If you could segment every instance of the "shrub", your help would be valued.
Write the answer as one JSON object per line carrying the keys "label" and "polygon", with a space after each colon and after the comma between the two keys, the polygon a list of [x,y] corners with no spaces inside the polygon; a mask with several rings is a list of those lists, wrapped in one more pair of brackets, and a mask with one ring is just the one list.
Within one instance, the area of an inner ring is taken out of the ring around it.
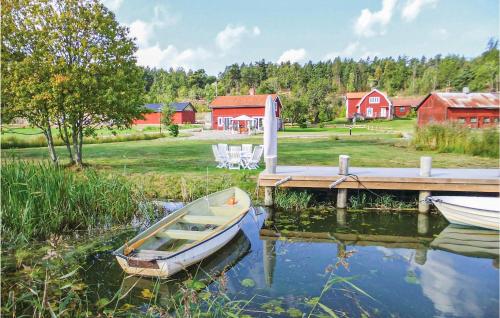
{"label": "shrub", "polygon": [[171,136],[176,137],[179,135],[179,126],[176,124],[171,124],[173,125],[169,125],[168,128]]}
{"label": "shrub", "polygon": [[444,152],[468,154],[487,157],[498,157],[499,153],[499,132],[495,129],[491,129],[473,130],[455,123],[450,123],[446,124],[433,124],[418,128],[416,128],[416,132],[412,142],[417,149],[422,150],[435,150],[440,152]]}

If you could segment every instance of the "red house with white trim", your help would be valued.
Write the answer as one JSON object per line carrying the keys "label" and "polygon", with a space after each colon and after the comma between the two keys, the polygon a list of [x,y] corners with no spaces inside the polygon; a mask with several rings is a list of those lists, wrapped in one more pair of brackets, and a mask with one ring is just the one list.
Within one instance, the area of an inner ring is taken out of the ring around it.
{"label": "red house with white trim", "polygon": [[450,121],[460,123],[472,128],[494,127],[499,125],[500,96],[499,93],[442,93],[434,92],[426,96],[417,107],[418,126],[421,127],[427,124]]}
{"label": "red house with white trim", "polygon": [[391,97],[390,99],[392,103],[393,111],[394,111],[393,116],[397,118],[403,118],[408,116],[412,110],[412,109],[416,109],[416,108],[420,103],[423,99],[423,97]]}
{"label": "red house with white trim", "polygon": [[[263,128],[263,121],[265,110],[265,103],[268,96],[271,96],[276,105],[276,116],[278,119],[278,129],[280,129],[282,124],[281,117],[282,102],[277,94],[263,94],[261,95],[220,96],[216,97],[209,105],[212,111],[211,113],[212,129],[217,130],[234,130],[236,125],[238,129],[245,128],[249,123],[254,128],[261,131]],[[244,115],[253,118],[252,122],[244,123],[246,122],[233,121],[234,118]]]}
{"label": "red house with white trim", "polygon": [[392,104],[386,94],[374,88],[371,92],[364,92],[346,93],[346,118],[351,119],[355,117],[366,119],[392,119]]}
{"label": "red house with white trim", "polygon": [[[195,123],[195,116],[196,110],[193,105],[189,102],[176,102],[169,105],[175,111],[172,116],[172,122],[175,124],[191,124]],[[134,120],[133,124],[156,125],[160,125],[162,113],[163,104],[146,104],[145,107],[151,111],[143,114],[144,119],[140,119]]]}

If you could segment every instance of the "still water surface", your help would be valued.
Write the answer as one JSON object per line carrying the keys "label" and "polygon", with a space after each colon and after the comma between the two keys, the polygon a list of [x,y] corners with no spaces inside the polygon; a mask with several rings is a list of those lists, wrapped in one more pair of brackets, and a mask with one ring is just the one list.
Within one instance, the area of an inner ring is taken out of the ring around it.
{"label": "still water surface", "polygon": [[[158,302],[167,301],[179,284],[191,276],[206,281],[209,290],[216,288],[213,281],[223,273],[228,295],[231,299],[252,299],[245,314],[262,317],[298,317],[311,315],[329,317],[328,311],[315,304],[319,302],[339,316],[360,317],[499,317],[498,233],[484,230],[450,227],[441,216],[418,216],[414,214],[370,213],[338,213],[332,211],[273,212],[256,207],[245,219],[242,230],[231,243],[201,264],[160,284]],[[154,290],[157,281],[143,278],[126,278],[111,253],[91,255],[88,260],[85,281],[96,296],[112,298],[120,286],[132,290],[123,301],[146,311],[150,301],[140,295],[145,289]],[[116,245],[120,245],[135,233],[127,233],[117,238]],[[330,288],[325,289],[326,282],[333,282]]]}

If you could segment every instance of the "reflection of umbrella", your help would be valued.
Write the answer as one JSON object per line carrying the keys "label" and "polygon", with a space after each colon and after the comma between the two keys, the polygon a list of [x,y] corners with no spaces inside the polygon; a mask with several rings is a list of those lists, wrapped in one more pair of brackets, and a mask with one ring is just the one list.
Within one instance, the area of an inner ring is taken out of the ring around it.
{"label": "reflection of umbrella", "polygon": [[276,117],[275,104],[273,101],[271,96],[269,95],[266,100],[265,106],[264,127],[264,158],[266,162],[266,167],[270,173],[274,173],[273,169],[274,170],[277,159],[277,121]]}
{"label": "reflection of umbrella", "polygon": [[232,119],[234,121],[253,121],[253,118],[250,117],[246,115],[241,115]]}

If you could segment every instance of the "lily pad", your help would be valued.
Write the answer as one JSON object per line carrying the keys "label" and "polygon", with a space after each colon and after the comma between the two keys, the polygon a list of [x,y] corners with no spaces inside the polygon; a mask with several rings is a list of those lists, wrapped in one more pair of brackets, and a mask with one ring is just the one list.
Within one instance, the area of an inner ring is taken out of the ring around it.
{"label": "lily pad", "polygon": [[408,271],[406,277],[405,276],[405,281],[409,284],[416,284],[416,285],[420,284],[420,282],[417,277],[414,271]]}
{"label": "lily pad", "polygon": [[295,308],[289,308],[287,311],[288,315],[291,317],[302,317],[303,313],[299,309]]}
{"label": "lily pad", "polygon": [[244,287],[250,288],[255,287],[255,281],[249,278],[248,278],[241,280],[241,285]]}

